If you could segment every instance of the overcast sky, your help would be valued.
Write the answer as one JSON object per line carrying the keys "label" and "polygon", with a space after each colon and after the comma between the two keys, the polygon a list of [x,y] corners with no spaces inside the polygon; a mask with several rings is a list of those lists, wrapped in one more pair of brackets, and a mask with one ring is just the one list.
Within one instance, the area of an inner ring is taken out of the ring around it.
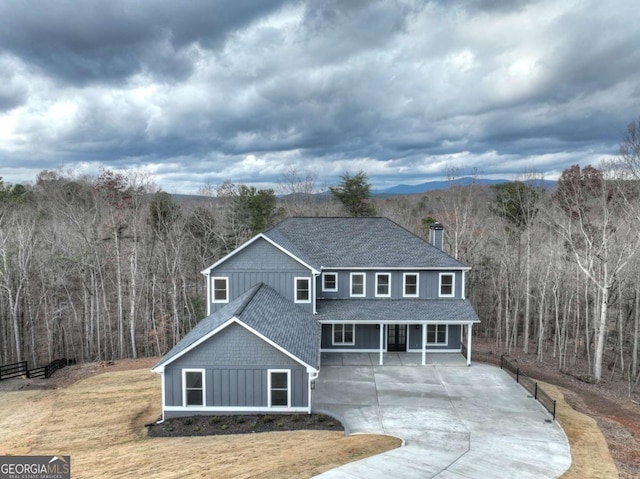
{"label": "overcast sky", "polygon": [[444,177],[451,168],[476,169],[482,176],[511,178],[532,168],[553,178],[571,164],[585,165],[616,154],[628,124],[640,117],[640,11],[637,0],[503,0],[379,1],[147,0],[4,0],[0,1],[0,174],[7,182],[34,182],[37,172],[61,168],[96,174],[100,168],[148,170],[166,192],[195,193],[206,181],[217,185],[226,179],[265,188],[281,181],[283,171],[293,168],[316,175],[319,184],[336,184],[343,173],[364,170],[376,189],[402,183],[418,183]]}

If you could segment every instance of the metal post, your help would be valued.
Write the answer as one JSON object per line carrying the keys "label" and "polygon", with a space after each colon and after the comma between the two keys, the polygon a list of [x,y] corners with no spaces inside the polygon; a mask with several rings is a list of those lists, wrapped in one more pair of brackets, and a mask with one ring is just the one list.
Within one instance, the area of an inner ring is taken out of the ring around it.
{"label": "metal post", "polygon": [[379,365],[383,365],[383,357],[384,337],[384,324],[380,323],[380,339],[379,360]]}
{"label": "metal post", "polygon": [[426,348],[427,328],[426,323],[422,323],[422,365],[426,365]]}
{"label": "metal post", "polygon": [[537,381],[535,384],[534,393],[534,399],[538,400],[537,399],[538,385]]}
{"label": "metal post", "polygon": [[472,328],[472,323],[468,323],[467,328],[467,366],[471,366],[471,348]]}

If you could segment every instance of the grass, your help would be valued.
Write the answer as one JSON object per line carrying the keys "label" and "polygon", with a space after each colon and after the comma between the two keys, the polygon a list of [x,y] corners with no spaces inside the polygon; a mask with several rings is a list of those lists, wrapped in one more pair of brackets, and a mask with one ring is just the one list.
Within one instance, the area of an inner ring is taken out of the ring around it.
{"label": "grass", "polygon": [[73,478],[97,478],[152,477],[161,479],[182,477],[287,478],[307,478],[346,463],[399,447],[398,439],[384,436],[357,435],[346,438],[341,432],[323,431],[276,432],[262,434],[167,438],[148,438],[144,425],[156,419],[161,411],[159,377],[146,370],[132,370],[95,375],[63,389],[30,391],[6,392],[0,405],[0,455],[70,455]]}

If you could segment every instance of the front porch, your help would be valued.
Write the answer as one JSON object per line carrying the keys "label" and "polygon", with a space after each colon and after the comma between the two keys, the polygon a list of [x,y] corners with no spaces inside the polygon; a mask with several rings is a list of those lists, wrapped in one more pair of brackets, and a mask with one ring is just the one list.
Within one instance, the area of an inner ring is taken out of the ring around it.
{"label": "front porch", "polygon": [[[322,352],[321,357],[321,366],[378,366],[380,363],[380,353],[338,352]],[[457,352],[425,353],[425,365],[438,366],[467,366],[467,361],[461,353]],[[396,352],[383,352],[383,366],[422,366],[422,354],[418,353]]]}

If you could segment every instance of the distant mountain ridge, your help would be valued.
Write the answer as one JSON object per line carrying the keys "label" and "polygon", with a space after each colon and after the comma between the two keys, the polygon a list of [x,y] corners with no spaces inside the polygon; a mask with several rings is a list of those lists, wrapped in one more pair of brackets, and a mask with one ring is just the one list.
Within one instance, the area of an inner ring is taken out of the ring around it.
{"label": "distant mountain ridge", "polygon": [[[468,186],[475,182],[476,184],[485,186],[511,182],[514,180],[500,179],[482,179],[470,177],[462,177],[452,181],[447,180],[431,181],[414,185],[410,185],[402,184],[383,189],[372,189],[370,193],[374,196],[389,196],[396,195],[417,194],[435,190],[448,189],[453,184],[456,186]],[[555,189],[556,185],[556,181],[552,180],[542,180],[542,186],[546,189]],[[525,181],[525,183],[538,185],[541,183],[535,179],[530,181]]]}

